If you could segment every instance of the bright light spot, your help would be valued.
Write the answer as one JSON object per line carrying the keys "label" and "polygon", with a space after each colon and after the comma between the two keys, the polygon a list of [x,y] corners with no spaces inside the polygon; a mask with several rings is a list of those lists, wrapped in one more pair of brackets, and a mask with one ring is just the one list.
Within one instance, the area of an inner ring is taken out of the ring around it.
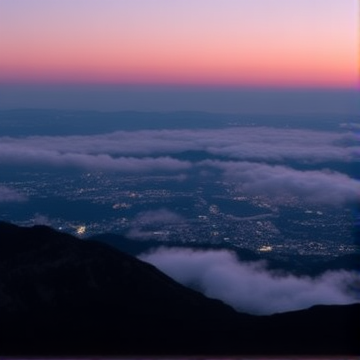
{"label": "bright light spot", "polygon": [[272,247],[270,246],[263,246],[258,249],[258,250],[262,252],[268,252],[272,251]]}
{"label": "bright light spot", "polygon": [[79,235],[83,235],[86,231],[86,226],[80,226],[76,229],[76,233]]}

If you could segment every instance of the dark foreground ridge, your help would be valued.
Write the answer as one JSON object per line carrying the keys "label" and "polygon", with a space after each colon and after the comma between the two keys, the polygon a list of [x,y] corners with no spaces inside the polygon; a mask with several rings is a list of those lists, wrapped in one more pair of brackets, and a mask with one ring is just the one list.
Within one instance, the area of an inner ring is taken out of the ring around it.
{"label": "dark foreground ridge", "polygon": [[210,299],[177,283],[154,267],[105,244],[94,241],[84,241],[43,226],[24,228],[0,222],[0,355],[22,356],[63,356],[164,355],[299,355],[355,355],[360,353],[360,342],[354,326],[360,317],[360,304],[344,306],[318,306],[305,310],[268,316],[255,316],[239,313],[219,301]]}

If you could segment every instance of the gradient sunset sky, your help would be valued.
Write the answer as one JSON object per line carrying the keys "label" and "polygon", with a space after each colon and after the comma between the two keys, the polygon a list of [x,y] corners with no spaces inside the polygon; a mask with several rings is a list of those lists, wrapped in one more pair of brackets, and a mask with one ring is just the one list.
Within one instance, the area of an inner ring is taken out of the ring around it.
{"label": "gradient sunset sky", "polygon": [[266,88],[319,89],[340,89],[355,90],[358,86],[359,50],[358,25],[359,9],[357,0],[0,0],[0,90],[3,94],[7,85],[9,90],[5,102],[16,95],[17,91],[47,86],[58,91],[72,86],[86,88],[97,86],[159,86],[243,88],[262,89]]}

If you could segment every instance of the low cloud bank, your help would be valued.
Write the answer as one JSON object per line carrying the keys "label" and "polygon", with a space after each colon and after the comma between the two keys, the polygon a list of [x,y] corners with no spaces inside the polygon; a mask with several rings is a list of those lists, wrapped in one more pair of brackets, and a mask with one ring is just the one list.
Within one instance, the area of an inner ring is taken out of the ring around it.
{"label": "low cloud bank", "polygon": [[139,158],[129,157],[113,157],[107,154],[64,153],[52,150],[18,148],[16,149],[10,149],[0,145],[0,163],[8,164],[45,165],[60,167],[68,166],[90,170],[96,170],[113,171],[135,173],[141,172],[164,171],[181,171],[191,168],[191,163],[187,161],[183,161],[172,158],[168,156]]}
{"label": "low cloud bank", "polygon": [[[359,161],[360,151],[358,135],[352,132],[334,132],[292,129],[278,129],[267,127],[236,127],[221,129],[173,130],[147,130],[128,132],[122,131],[106,134],[83,136],[35,136],[23,138],[0,137],[0,164],[41,165],[60,167],[73,167],[83,169],[127,173],[172,172],[176,175],[189,176],[192,170],[221,171],[226,181],[238,184],[238,189],[241,193],[256,195],[265,195],[273,198],[288,196],[295,196],[307,201],[336,205],[355,201],[360,193],[360,182],[342,173],[321,169],[314,171],[303,171],[293,168],[293,162],[304,164],[313,164],[325,162],[354,163]],[[176,159],[176,155],[188,151],[201,151],[205,160],[201,161]],[[214,156],[222,156],[222,161],[212,161]]]}
{"label": "low cloud bank", "polygon": [[23,202],[27,200],[27,197],[24,195],[18,192],[17,191],[6,186],[0,185],[0,203],[9,202]]}
{"label": "low cloud bank", "polygon": [[241,162],[226,162],[207,160],[200,165],[213,167],[222,170],[226,180],[238,183],[238,189],[245,193],[265,195],[271,197],[281,197],[288,195],[300,197],[302,200],[307,201],[328,204],[341,204],[350,201],[355,201],[358,197],[360,193],[360,182],[344,174],[328,170],[302,171],[279,165],[273,166],[261,163]]}
{"label": "low cloud bank", "polygon": [[[141,212],[136,216],[132,223],[132,227],[127,234],[127,237],[135,239],[150,239],[154,238],[154,229],[160,228],[157,230],[161,230],[164,225],[183,224],[186,220],[182,216],[165,208],[160,209],[152,210]],[[144,229],[145,228],[149,227],[153,230]]]}
{"label": "low cloud bank", "polygon": [[249,263],[240,263],[233,253],[226,251],[196,251],[189,249],[170,249],[160,248],[154,252],[140,255],[141,259],[154,265],[180,283],[197,289],[209,297],[219,299],[230,305],[239,311],[261,315],[283,312],[307,308],[319,304],[348,304],[360,301],[359,294],[348,288],[359,282],[359,275],[353,272],[343,271],[329,271],[315,278],[305,277],[298,277],[290,274],[284,275],[269,271],[263,262]]}
{"label": "low cloud bank", "polygon": [[32,219],[29,220],[35,225],[39,225],[52,226],[52,222],[48,216],[39,213],[35,213]]}
{"label": "low cloud bank", "polygon": [[40,158],[48,153],[94,155],[106,154],[112,157],[131,157],[158,156],[162,154],[175,154],[187,151],[203,151],[209,154],[224,156],[243,161],[271,161],[282,162],[293,160],[308,163],[318,163],[330,161],[346,162],[351,161],[358,161],[357,155],[360,149],[358,138],[351,132],[353,125],[346,133],[346,128],[341,132],[318,131],[301,129],[283,129],[267,127],[236,127],[220,129],[202,129],[119,131],[106,134],[75,136],[33,136],[22,138],[0,137],[0,153],[5,152],[9,155],[14,154],[20,149]]}

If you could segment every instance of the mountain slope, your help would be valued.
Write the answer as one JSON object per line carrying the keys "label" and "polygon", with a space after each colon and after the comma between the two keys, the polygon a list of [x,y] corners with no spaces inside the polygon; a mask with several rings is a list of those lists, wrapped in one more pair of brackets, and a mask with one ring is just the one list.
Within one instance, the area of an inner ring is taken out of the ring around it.
{"label": "mountain slope", "polygon": [[216,300],[212,300],[175,282],[154,267],[104,244],[81,240],[43,226],[24,228],[0,222],[0,337],[1,341],[0,354],[5,355],[151,355],[174,355],[295,354],[299,352],[303,354],[354,354],[360,349],[354,335],[348,334],[346,328],[359,314],[359,306],[317,307],[305,311],[261,317],[238,313],[228,306]]}

